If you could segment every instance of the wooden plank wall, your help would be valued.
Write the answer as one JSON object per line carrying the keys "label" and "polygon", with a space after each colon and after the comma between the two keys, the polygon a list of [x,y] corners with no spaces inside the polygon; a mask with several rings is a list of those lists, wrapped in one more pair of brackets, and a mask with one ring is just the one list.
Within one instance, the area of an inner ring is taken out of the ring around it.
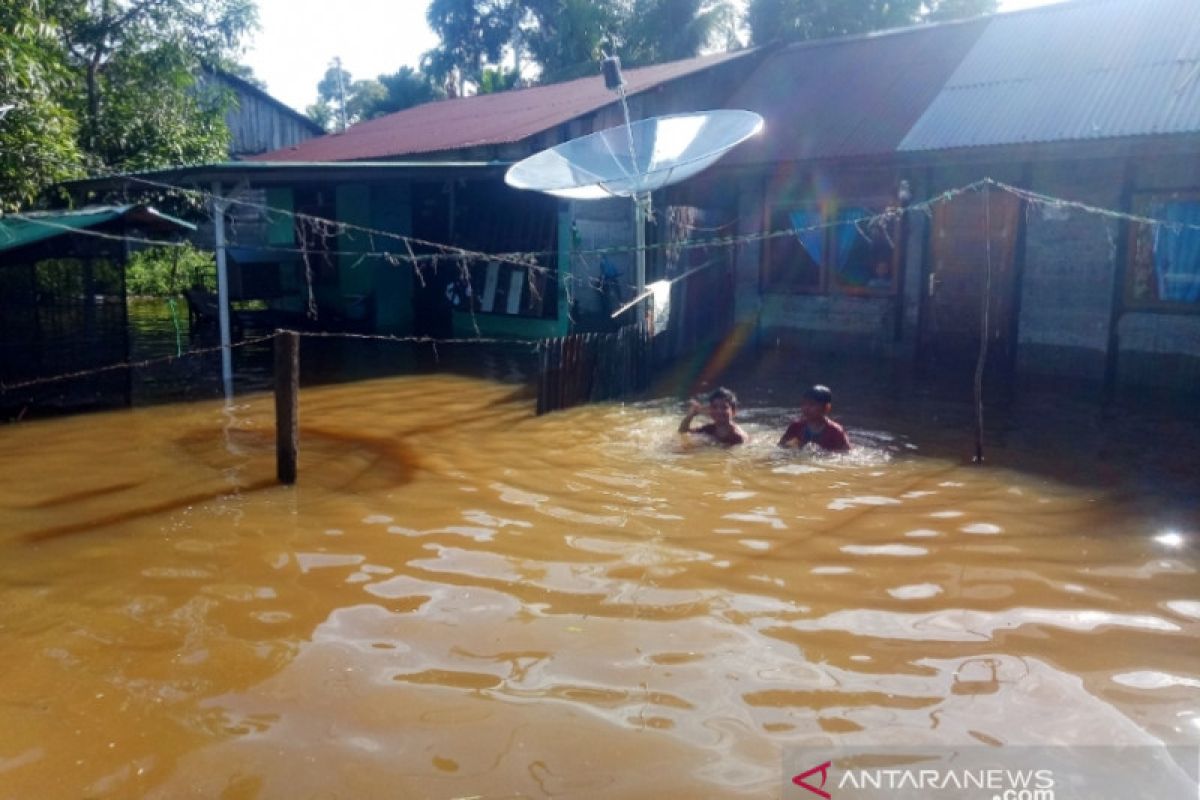
{"label": "wooden plank wall", "polygon": [[651,362],[651,336],[644,325],[630,325],[612,333],[583,333],[541,341],[538,381],[537,414],[541,415],[591,402],[621,399],[644,389],[649,385]]}

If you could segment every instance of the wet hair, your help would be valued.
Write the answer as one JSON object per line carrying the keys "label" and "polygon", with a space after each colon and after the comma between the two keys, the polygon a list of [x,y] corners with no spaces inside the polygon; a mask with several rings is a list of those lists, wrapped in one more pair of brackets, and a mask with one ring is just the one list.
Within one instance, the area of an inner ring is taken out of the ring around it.
{"label": "wet hair", "polygon": [[736,394],[731,390],[722,386],[710,394],[708,398],[710,405],[718,400],[724,400],[735,411],[738,406],[738,400]]}
{"label": "wet hair", "polygon": [[802,394],[802,399],[809,400],[824,406],[832,403],[833,396],[832,392],[827,386],[818,384],[811,387]]}

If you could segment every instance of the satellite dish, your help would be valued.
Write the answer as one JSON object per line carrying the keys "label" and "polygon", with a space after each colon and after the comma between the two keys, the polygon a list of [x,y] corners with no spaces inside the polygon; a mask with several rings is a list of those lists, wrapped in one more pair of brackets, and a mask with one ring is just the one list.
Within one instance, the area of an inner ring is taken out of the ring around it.
{"label": "satellite dish", "polygon": [[538,191],[567,199],[585,200],[644,195],[696,175],[716,162],[729,150],[762,130],[764,120],[756,113],[739,110],[717,110],[664,116],[637,121],[572,140],[529,157],[511,167],[506,174],[506,183],[514,188]]}
{"label": "satellite dish", "polygon": [[649,215],[651,192],[694,176],[719,160],[729,150],[762,130],[763,118],[752,112],[740,110],[721,110],[670,115],[632,122],[619,57],[605,57],[602,70],[607,88],[618,93],[626,124],[569,141],[520,161],[508,170],[504,181],[514,188],[538,191],[566,199],[582,200],[627,197],[634,201],[637,269],[636,284],[637,298],[618,312],[638,304],[651,294],[645,286],[645,222]]}

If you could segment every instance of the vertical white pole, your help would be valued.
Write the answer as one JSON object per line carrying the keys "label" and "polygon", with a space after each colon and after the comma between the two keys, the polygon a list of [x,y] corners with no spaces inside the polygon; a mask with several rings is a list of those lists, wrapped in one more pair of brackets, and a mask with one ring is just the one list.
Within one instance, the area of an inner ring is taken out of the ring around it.
{"label": "vertical white pole", "polygon": [[219,181],[214,181],[212,189],[213,199],[215,249],[217,266],[218,306],[223,388],[226,400],[233,400],[231,332],[229,309],[229,295],[226,252],[225,227],[225,214],[226,206],[222,197],[222,187]]}
{"label": "vertical white pole", "polygon": [[635,208],[636,265],[636,291],[639,296],[645,291],[646,277],[646,241],[645,228],[649,214],[650,194],[640,194],[634,196]]}

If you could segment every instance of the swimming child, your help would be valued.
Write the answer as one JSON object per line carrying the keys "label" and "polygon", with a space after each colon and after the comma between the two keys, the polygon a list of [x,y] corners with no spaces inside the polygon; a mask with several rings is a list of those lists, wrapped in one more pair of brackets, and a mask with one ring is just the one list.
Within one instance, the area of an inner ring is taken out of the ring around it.
{"label": "swimming child", "polygon": [[[719,388],[711,393],[707,410],[696,400],[690,400],[688,413],[679,426],[679,433],[684,434],[700,434],[708,436],[718,443],[728,446],[743,444],[750,440],[745,431],[734,422],[738,404],[736,395],[727,388]],[[714,421],[697,428],[691,428],[692,420],[701,413],[705,413]]]}
{"label": "swimming child", "polygon": [[837,423],[828,417],[832,407],[832,392],[827,386],[815,385],[803,393],[800,404],[802,416],[788,427],[779,442],[780,447],[802,447],[810,443],[830,452],[845,452],[850,450],[851,446],[844,429]]}

